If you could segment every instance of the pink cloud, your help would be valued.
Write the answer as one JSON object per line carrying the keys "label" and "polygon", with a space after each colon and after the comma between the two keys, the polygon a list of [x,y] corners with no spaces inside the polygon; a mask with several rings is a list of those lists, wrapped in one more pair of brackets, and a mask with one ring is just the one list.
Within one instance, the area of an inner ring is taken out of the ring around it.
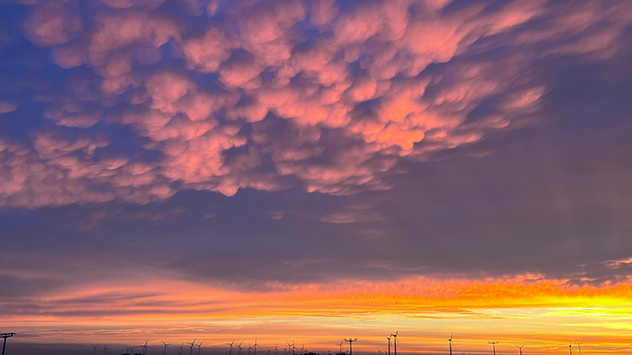
{"label": "pink cloud", "polygon": [[18,108],[19,107],[15,104],[7,101],[1,100],[0,101],[0,114],[2,114],[12,112],[17,110]]}
{"label": "pink cloud", "polygon": [[27,17],[22,24],[23,32],[31,42],[39,46],[55,46],[66,43],[80,35],[82,30],[82,22],[77,10],[68,5],[63,2],[59,1],[57,2],[47,2],[34,6]]}
{"label": "pink cloud", "polygon": [[[25,146],[4,146],[10,173],[0,203],[35,205],[89,202],[117,199],[139,203],[165,198],[178,192],[171,187],[206,189],[233,196],[240,188],[273,189],[285,188],[285,178],[299,179],[310,192],[345,194],[364,189],[388,189],[383,179],[400,159],[423,160],[434,151],[453,148],[480,141],[493,132],[517,128],[532,121],[541,108],[547,85],[523,74],[540,58],[551,55],[574,55],[590,60],[602,60],[616,54],[630,13],[630,5],[574,4],[560,17],[558,6],[539,2],[512,2],[488,8],[478,2],[444,10],[449,1],[370,1],[339,7],[335,1],[235,2],[230,6],[218,1],[180,3],[196,21],[211,20],[203,26],[193,26],[161,9],[162,0],[103,0],[92,22],[82,23],[70,3],[47,3],[34,6],[22,25],[26,37],[38,46],[52,46],[53,61],[65,69],[83,66],[94,75],[94,82],[74,82],[66,92],[39,95],[46,106],[44,116],[63,128],[92,130],[97,124],[129,126],[146,148],[161,157],[151,165],[125,156],[100,160],[91,152],[105,147],[87,145],[85,139],[70,141],[41,134]],[[500,40],[505,35],[524,49],[554,37],[560,42],[536,52],[518,49],[510,55],[492,60],[484,54],[489,42]],[[484,100],[494,101],[492,111],[475,120],[467,119]],[[547,31],[526,24],[533,19],[552,22]],[[29,186],[53,185],[49,192],[29,191]],[[264,159],[273,165],[267,173],[258,170]],[[31,176],[45,171],[51,179],[47,181]],[[0,103],[0,112],[9,112],[15,107]],[[99,192],[91,190],[94,183],[103,185]]]}
{"label": "pink cloud", "polygon": [[109,51],[129,45],[137,41],[144,42],[157,47],[164,45],[170,38],[179,37],[179,30],[176,24],[168,18],[155,15],[151,16],[141,12],[138,13],[128,13],[124,15],[103,15],[98,17],[94,26],[95,30],[92,34],[90,39],[89,50],[92,52],[100,52]]}
{"label": "pink cloud", "polygon": [[102,3],[110,7],[120,9],[136,7],[143,7],[153,9],[159,6],[165,2],[165,0],[98,0]]}
{"label": "pink cloud", "polygon": [[236,46],[227,39],[224,32],[221,28],[211,27],[202,37],[189,39],[183,43],[182,47],[187,64],[190,69],[197,70],[201,72],[216,72],[219,68],[230,56],[231,50]]}

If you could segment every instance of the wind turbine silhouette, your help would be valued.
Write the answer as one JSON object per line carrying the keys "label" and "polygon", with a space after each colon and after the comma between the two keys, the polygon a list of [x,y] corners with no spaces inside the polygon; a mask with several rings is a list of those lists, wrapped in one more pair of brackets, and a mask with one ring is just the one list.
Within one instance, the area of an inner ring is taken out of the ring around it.
{"label": "wind turbine silhouette", "polygon": [[179,350],[178,355],[182,355],[184,344],[183,342],[179,348]]}
{"label": "wind turbine silhouette", "polygon": [[190,348],[190,354],[188,355],[193,355],[193,347],[194,349],[196,339],[194,339],[193,342],[191,342],[189,346]]}
{"label": "wind turbine silhouette", "polygon": [[519,354],[522,355],[522,349],[525,345],[524,344],[520,346],[516,345],[515,345],[519,350]]}
{"label": "wind turbine silhouette", "polygon": [[143,349],[143,355],[145,355],[147,353],[147,349],[150,348],[147,344],[148,344],[148,340],[146,340],[146,341],[142,347]]}
{"label": "wind turbine silhouette", "polygon": [[258,354],[257,353],[257,348],[260,346],[257,344],[257,340],[255,337],[255,341],[253,347],[254,351],[254,355]]}
{"label": "wind turbine silhouette", "polygon": [[197,351],[197,355],[200,355],[201,347],[201,346],[203,342],[202,340],[197,346],[198,350]]}
{"label": "wind turbine silhouette", "polygon": [[487,342],[493,346],[493,354],[496,355],[495,346],[495,345],[499,343],[498,341],[494,341],[490,342]]}
{"label": "wind turbine silhouette", "polygon": [[235,341],[233,338],[233,341],[229,343],[226,344],[229,345],[229,355],[233,355],[232,354],[233,345]]}
{"label": "wind turbine silhouette", "polygon": [[352,355],[352,343],[357,341],[357,338],[350,338],[348,339],[343,339],[347,342],[349,342],[350,346],[349,351],[349,355]]}
{"label": "wind turbine silhouette", "polygon": [[395,334],[391,334],[391,336],[395,339],[393,340],[394,346],[394,355],[397,355],[397,350],[398,334],[399,330],[397,330]]}
{"label": "wind turbine silhouette", "polygon": [[578,347],[579,351],[579,355],[582,355],[581,348],[581,344],[582,344],[581,342],[577,342]]}
{"label": "wind turbine silhouette", "polygon": [[391,346],[391,338],[390,334],[387,338],[386,336],[388,347],[388,355],[391,355],[391,350],[390,352]]}
{"label": "wind turbine silhouette", "polygon": [[452,355],[453,343],[453,334],[451,333],[449,340],[448,338],[449,344],[449,351],[450,355]]}
{"label": "wind turbine silhouette", "polygon": [[162,343],[164,347],[163,351],[163,355],[166,355],[167,351],[168,344],[169,345],[171,344],[166,343],[163,341],[160,342]]}
{"label": "wind turbine silhouette", "polygon": [[569,343],[569,355],[572,355],[572,345],[573,344]]}

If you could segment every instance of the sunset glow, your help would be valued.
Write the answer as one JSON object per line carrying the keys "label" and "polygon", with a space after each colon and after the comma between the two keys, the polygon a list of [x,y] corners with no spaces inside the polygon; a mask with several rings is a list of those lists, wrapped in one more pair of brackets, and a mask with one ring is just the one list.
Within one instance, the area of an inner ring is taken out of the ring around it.
{"label": "sunset glow", "polygon": [[[15,332],[7,341],[7,355],[242,355],[256,342],[261,355],[349,354],[343,340],[357,338],[352,350],[361,355],[388,355],[387,336],[397,333],[397,351],[403,354],[450,354],[492,354],[494,341],[496,353],[534,354],[632,354],[632,163],[632,1],[398,0],[7,0],[0,3],[0,334]],[[229,350],[231,341],[242,343],[244,353]]]}

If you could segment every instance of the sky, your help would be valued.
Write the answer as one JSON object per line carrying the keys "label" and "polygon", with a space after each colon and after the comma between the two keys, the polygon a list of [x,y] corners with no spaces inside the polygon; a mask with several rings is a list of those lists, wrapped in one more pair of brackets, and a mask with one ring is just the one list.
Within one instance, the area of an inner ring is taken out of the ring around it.
{"label": "sky", "polygon": [[524,353],[567,354],[569,344],[587,354],[630,353],[632,322],[632,120],[632,1],[347,0],[3,0],[0,11],[0,332],[17,332],[8,342],[7,354],[92,354],[94,343],[111,355],[148,341],[151,354],[162,354],[161,340],[170,343],[170,355],[184,342],[204,341],[201,355],[224,354],[230,341],[261,344],[262,351],[291,342],[317,352],[338,351],[342,338],[358,338],[353,350],[367,355],[387,351],[386,336],[400,329],[398,351],[407,354],[446,354],[451,333],[456,353],[491,354],[490,341],[498,341],[498,354],[518,353],[514,345],[525,344]]}

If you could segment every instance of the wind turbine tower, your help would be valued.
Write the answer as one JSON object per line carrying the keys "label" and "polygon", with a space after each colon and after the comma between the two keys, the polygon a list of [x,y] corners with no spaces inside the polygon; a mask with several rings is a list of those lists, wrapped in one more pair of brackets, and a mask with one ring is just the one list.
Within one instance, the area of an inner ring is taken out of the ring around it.
{"label": "wind turbine tower", "polygon": [[352,355],[352,343],[357,341],[357,338],[352,338],[354,339],[349,338],[351,339],[345,339],[346,342],[349,342],[350,346],[349,351],[349,355]]}
{"label": "wind turbine tower", "polygon": [[581,342],[577,342],[578,347],[579,351],[579,355],[582,355],[581,348],[581,344],[582,344]]}
{"label": "wind turbine tower", "polygon": [[490,342],[487,342],[493,346],[493,354],[496,355],[495,346],[495,345],[499,343],[498,341],[494,341]]}
{"label": "wind turbine tower", "polygon": [[387,340],[388,352],[388,353],[386,354],[391,355],[391,350],[390,352],[391,346],[391,336],[386,337]]}
{"label": "wind turbine tower", "polygon": [[572,355],[572,344],[569,343],[569,355]]}
{"label": "wind turbine tower", "polygon": [[168,344],[169,345],[171,344],[166,343],[163,341],[161,341],[164,347],[163,351],[163,355],[166,355],[167,351]]}

